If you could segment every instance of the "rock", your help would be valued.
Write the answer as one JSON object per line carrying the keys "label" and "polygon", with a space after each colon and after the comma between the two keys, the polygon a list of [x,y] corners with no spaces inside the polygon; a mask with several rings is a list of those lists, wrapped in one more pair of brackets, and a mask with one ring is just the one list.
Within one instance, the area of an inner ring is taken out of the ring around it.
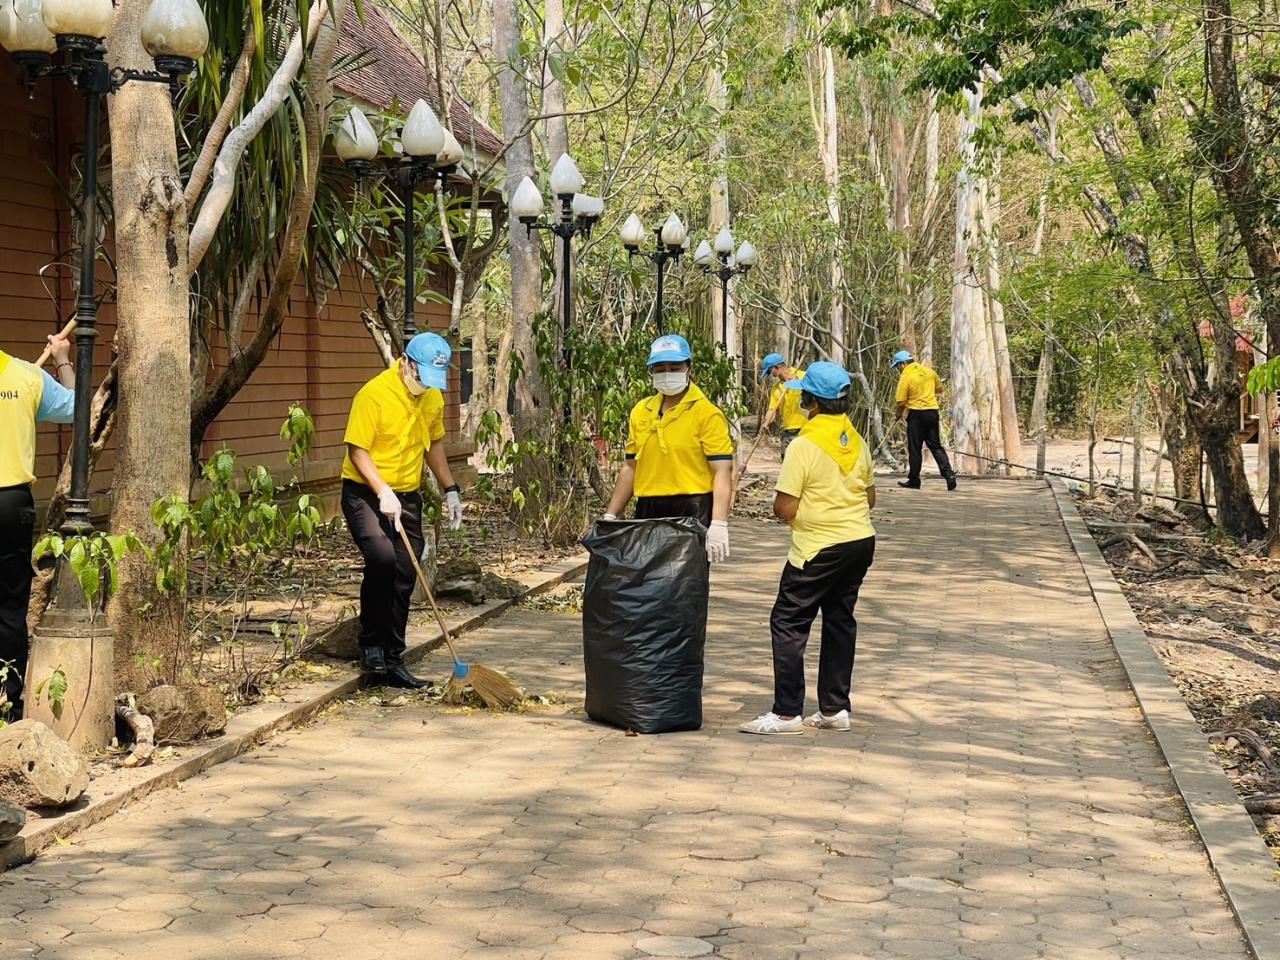
{"label": "rock", "polygon": [[0,843],[4,842],[17,835],[24,828],[26,821],[26,814],[25,810],[4,800],[0,800]]}
{"label": "rock", "polygon": [[451,558],[438,564],[438,579],[442,581],[478,578],[482,573],[479,563],[471,556],[460,556]]}
{"label": "rock", "polygon": [[1241,580],[1236,576],[1216,574],[1207,574],[1204,578],[1206,584],[1214,588],[1230,590],[1234,592],[1245,593],[1249,592],[1249,585]]}
{"label": "rock", "polygon": [[75,802],[83,794],[89,783],[89,768],[86,760],[45,725],[34,720],[26,719],[0,729],[0,799],[24,808],[35,807],[63,807]]}
{"label": "rock", "polygon": [[522,583],[489,573],[483,573],[476,575],[451,579],[441,579],[436,588],[437,597],[458,599],[470,605],[480,605],[494,599],[507,599],[521,596],[526,589]]}
{"label": "rock", "polygon": [[227,720],[224,699],[218,691],[207,687],[182,687],[163,685],[151,689],[138,698],[137,709],[154,721],[156,742],[193,742],[205,736],[220,734],[225,730]]}
{"label": "rock", "polygon": [[343,660],[358,660],[360,655],[359,638],[361,627],[359,616],[355,615],[342,620],[325,630],[317,637],[315,649],[325,656]]}

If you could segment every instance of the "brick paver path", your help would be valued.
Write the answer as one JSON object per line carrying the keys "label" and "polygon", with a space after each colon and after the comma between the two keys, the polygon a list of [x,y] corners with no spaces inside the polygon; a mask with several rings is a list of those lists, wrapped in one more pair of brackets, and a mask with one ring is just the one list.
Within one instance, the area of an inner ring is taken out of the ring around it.
{"label": "brick paver path", "polygon": [[[936,485],[914,495],[886,490],[880,511],[881,551],[859,610],[863,631],[855,676],[856,726],[853,733],[769,739],[740,736],[735,725],[769,705],[767,617],[785,540],[782,527],[748,522],[736,528],[734,562],[715,571],[705,727],[698,733],[632,739],[571,712],[448,715],[424,706],[349,709],[140,805],[0,880],[0,957],[235,960],[299,956],[353,960],[588,960],[708,954],[732,960],[855,960],[859,958],[1243,958],[1244,948],[1113,656],[1048,492],[1030,483],[970,483],[950,498]],[[532,690],[564,690],[573,705],[582,699],[578,620],[562,614],[521,611],[463,642],[472,652],[514,667]]]}

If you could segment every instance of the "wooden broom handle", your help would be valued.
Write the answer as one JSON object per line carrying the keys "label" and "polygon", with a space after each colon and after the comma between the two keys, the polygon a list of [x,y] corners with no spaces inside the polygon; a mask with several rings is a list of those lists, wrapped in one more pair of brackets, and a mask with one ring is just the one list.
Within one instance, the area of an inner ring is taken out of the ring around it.
{"label": "wooden broom handle", "polygon": [[427,596],[449,651],[455,661],[459,660],[444,619],[437,605],[433,594],[403,525],[400,523],[399,532],[418,578]]}
{"label": "wooden broom handle", "polygon": [[[70,319],[58,335],[61,337],[68,337],[74,332],[77,326],[77,319]],[[39,357],[35,364],[38,367],[43,367],[50,357],[52,352],[50,348],[46,343],[46,347]]]}

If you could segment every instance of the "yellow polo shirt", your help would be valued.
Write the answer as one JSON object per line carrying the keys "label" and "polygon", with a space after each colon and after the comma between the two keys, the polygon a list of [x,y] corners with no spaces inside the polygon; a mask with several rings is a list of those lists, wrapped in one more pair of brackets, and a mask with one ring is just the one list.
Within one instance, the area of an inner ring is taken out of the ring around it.
{"label": "yellow polo shirt", "polygon": [[[420,487],[424,458],[432,443],[445,437],[444,398],[440,390],[432,388],[415,398],[402,381],[398,363],[365,384],[354,397],[343,442],[368,451],[381,476],[398,493],[418,491]],[[342,470],[342,477],[361,483],[366,482],[352,462],[348,451]]]}
{"label": "yellow polo shirt", "polygon": [[[865,442],[844,416],[820,415],[811,420],[787,449],[775,490],[799,498],[798,510],[790,524],[792,539],[787,561],[800,569],[825,547],[875,537],[867,491],[875,486],[870,452]],[[832,454],[823,449],[823,444],[839,446],[849,469],[845,473]]]}
{"label": "yellow polo shirt", "polygon": [[917,362],[906,364],[900,375],[896,392],[896,402],[906,405],[907,410],[937,410],[939,406],[937,394],[942,388],[942,383],[935,371]]}
{"label": "yellow polo shirt", "polygon": [[665,414],[661,413],[662,394],[657,394],[636,404],[630,415],[626,457],[636,462],[634,493],[639,497],[705,494],[713,490],[713,471],[710,462],[733,459],[734,451],[726,416],[692,383],[681,401]]}
{"label": "yellow polo shirt", "polygon": [[[789,431],[799,430],[807,423],[808,417],[800,405],[801,391],[786,389],[784,381],[778,381],[771,391],[770,395],[769,410],[773,411],[781,406],[780,417],[782,429]],[[793,370],[793,379],[800,379],[805,375],[805,370]]]}
{"label": "yellow polo shirt", "polygon": [[36,421],[65,423],[71,422],[74,410],[74,394],[36,366],[0,351],[0,487],[21,486],[35,481]]}

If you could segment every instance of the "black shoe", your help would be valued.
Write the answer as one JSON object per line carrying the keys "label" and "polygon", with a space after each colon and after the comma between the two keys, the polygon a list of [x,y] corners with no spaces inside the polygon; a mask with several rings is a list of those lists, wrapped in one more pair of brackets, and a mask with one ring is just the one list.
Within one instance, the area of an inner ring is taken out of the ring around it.
{"label": "black shoe", "polygon": [[920,482],[900,481],[897,486],[907,489],[920,489]]}
{"label": "black shoe", "polygon": [[382,682],[384,686],[416,690],[431,686],[433,681],[420,679],[414,676],[403,663],[390,666],[383,677]]}
{"label": "black shoe", "polygon": [[368,677],[376,676],[380,677],[386,674],[388,667],[383,647],[362,647],[361,656],[361,672]]}
{"label": "black shoe", "polygon": [[957,477],[953,474],[945,478],[948,491],[955,491],[957,488]]}

